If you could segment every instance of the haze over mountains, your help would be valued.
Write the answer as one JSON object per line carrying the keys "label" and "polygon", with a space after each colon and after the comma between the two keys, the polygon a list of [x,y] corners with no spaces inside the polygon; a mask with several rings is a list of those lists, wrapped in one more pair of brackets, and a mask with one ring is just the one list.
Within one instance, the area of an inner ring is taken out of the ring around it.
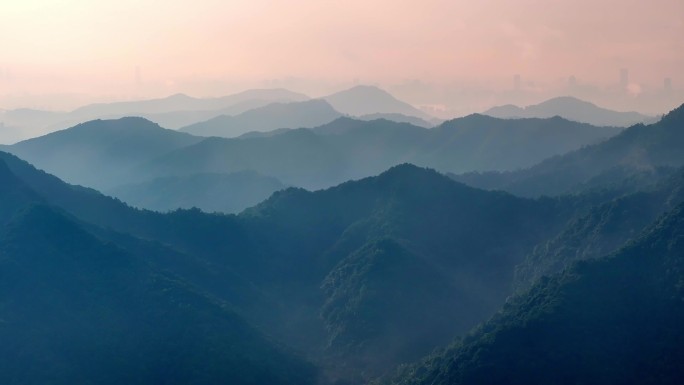
{"label": "haze over mountains", "polygon": [[[684,117],[684,108],[680,106],[665,116],[657,123],[650,125],[635,125],[604,142],[549,159],[527,169],[512,172],[498,173],[474,173],[457,176],[456,179],[481,188],[501,189],[525,196],[556,195],[587,187],[596,189],[601,188],[604,183],[613,184],[631,176],[637,176],[645,171],[656,172],[659,167],[681,167],[684,163],[684,152],[680,151],[684,143],[684,133],[681,122]],[[619,178],[613,178],[611,174],[617,174]]]}
{"label": "haze over mountains", "polygon": [[[475,113],[430,127],[385,118],[429,123],[379,89],[360,87],[327,98],[271,103],[231,116],[226,115],[174,131],[142,117],[99,119],[0,148],[0,339],[0,378],[3,383],[155,383],[316,384],[591,383],[600,378],[607,383],[680,383],[684,378],[678,367],[684,339],[682,297],[684,174],[684,104],[650,125],[596,126],[559,117],[502,119]],[[176,114],[185,96],[145,104],[151,114]],[[373,100],[385,100],[385,111],[366,114],[363,103]],[[118,113],[131,106],[92,106]]]}
{"label": "haze over mountains", "polygon": [[[279,128],[310,128],[330,122],[335,118],[344,115],[366,120],[384,119],[409,123],[426,128],[438,125],[441,121],[400,100],[383,90],[373,86],[356,86],[350,89],[324,96],[317,102],[305,95],[283,89],[255,89],[217,98],[195,98],[180,93],[165,98],[125,102],[101,103],[84,106],[69,112],[60,112],[23,109],[0,111],[0,142],[9,144],[65,128],[94,119],[114,119],[130,116],[143,117],[170,129],[182,129],[199,135],[233,137],[251,131],[267,132]],[[588,123],[598,126],[616,126],[623,127],[642,122],[647,123],[653,122],[655,118],[632,112],[619,112],[607,110],[574,98],[564,97],[549,100],[538,105],[521,108],[509,105],[491,108],[483,114],[501,118],[549,118],[557,115],[573,121]],[[321,100],[329,104],[324,105]]]}
{"label": "haze over mountains", "polygon": [[423,119],[432,119],[429,115],[408,104],[397,99],[387,92],[374,86],[355,86],[355,87],[323,97],[335,109],[343,113],[354,116],[362,116],[377,113],[393,113],[416,117]]}
{"label": "haze over mountains", "polygon": [[599,126],[616,126],[625,127],[640,123],[652,123],[656,121],[655,117],[648,116],[635,112],[622,112],[614,111],[599,107],[591,103],[572,97],[557,97],[535,105],[530,105],[522,108],[514,105],[507,105],[492,107],[482,114],[505,119],[516,118],[547,118],[555,116],[559,116],[569,120],[591,124]]}
{"label": "haze over mountains", "polygon": [[224,385],[684,385],[684,46],[684,2],[586,1],[347,1],[343,2],[178,0],[173,2],[21,0],[0,3],[0,385]]}
{"label": "haze over mountains", "polygon": [[[200,99],[181,94],[177,94],[164,98],[128,102],[100,103],[85,106],[70,112],[57,112],[30,110],[25,109],[4,111],[0,114],[1,121],[7,126],[21,132],[20,139],[25,139],[65,128],[94,119],[110,119],[131,116],[140,116],[155,119],[168,124],[176,129],[186,121],[190,123],[216,116],[222,113],[236,114],[274,102],[299,101],[307,100],[308,96],[281,89],[265,89],[263,90],[249,90],[236,94],[218,98],[208,98]],[[12,143],[16,136],[11,140],[2,138],[3,143]]]}
{"label": "haze over mountains", "polygon": [[[65,128],[94,119],[114,119],[132,116],[144,117],[167,128],[176,129],[202,122],[215,128],[207,130],[207,136],[215,135],[218,126],[225,122],[227,132],[235,131],[239,134],[251,131],[266,131],[285,127],[290,128],[311,127],[326,123],[341,115],[357,116],[378,114],[391,120],[419,122],[421,126],[430,126],[433,118],[408,104],[397,99],[385,91],[373,86],[358,86],[321,98],[333,105],[333,109],[302,94],[283,89],[254,89],[227,96],[211,98],[195,98],[180,93],[165,98],[125,102],[99,103],[84,106],[69,112],[59,112],[24,109],[0,111],[1,128],[0,141],[8,144]],[[231,133],[218,136],[236,136]],[[310,103],[296,104],[310,100]],[[281,119],[281,124],[277,123],[276,119]]]}
{"label": "haze over mountains", "polygon": [[255,131],[260,132],[270,131],[281,128],[311,128],[328,123],[342,116],[342,114],[338,112],[323,100],[311,100],[302,102],[286,103],[277,103],[250,110],[235,116],[221,115],[206,121],[193,124],[179,129],[179,131],[206,137],[214,136],[230,138],[239,136],[246,133]]}
{"label": "haze over mountains", "polygon": [[[531,165],[551,156],[561,154],[615,135],[621,129],[580,124],[558,118],[544,119],[500,120],[479,114],[446,122],[431,129],[381,119],[370,121],[341,118],[311,129],[277,130],[270,134],[245,136],[231,139],[200,137],[162,128],[142,118],[95,121],[5,147],[8,151],[69,182],[95,188],[125,199],[131,204],[152,209],[169,209],[194,206],[208,209],[231,208],[228,212],[236,212],[257,203],[285,184],[312,189],[329,187],[348,180],[374,175],[398,164],[409,162],[447,172],[460,172],[478,170],[513,170]],[[254,122],[261,125],[287,124],[286,115],[296,120],[304,113],[311,121],[332,119],[337,115],[324,100],[298,103],[272,105],[223,120],[226,124],[214,126],[215,130],[241,129],[249,125],[238,122]],[[233,194],[227,188],[228,173],[245,172],[260,174],[252,178],[234,178]],[[191,185],[183,189],[183,181],[201,180],[207,195],[193,195]],[[177,190],[169,191],[164,185],[172,180]],[[227,197],[223,193],[234,196],[231,204],[220,203]],[[195,125],[193,132],[208,134]],[[141,195],[143,190],[153,198],[149,199]],[[156,199],[166,196],[165,205]]]}
{"label": "haze over mountains", "polygon": [[27,140],[11,146],[18,155],[27,159],[46,170],[59,175],[67,181],[97,188],[107,188],[118,185],[129,170],[146,160],[201,141],[201,138],[171,130],[166,130],[151,122],[142,118],[123,118],[115,120],[97,120],[75,126],[69,129],[55,132],[42,137]]}
{"label": "haze over mountains", "polygon": [[[152,247],[136,251],[114,244],[59,208],[51,207],[41,195],[16,175],[0,160],[0,195],[2,199],[0,263],[2,267],[2,310],[0,379],[7,384],[49,382],[63,384],[80,382],[125,383],[212,383],[227,381],[234,383],[313,383],[315,373],[312,367],[261,335],[219,300],[199,293],[186,283],[150,264]],[[158,248],[159,257],[173,253]],[[165,350],[170,354],[157,354]]]}
{"label": "haze over mountains", "polygon": [[[479,115],[453,120],[431,130],[385,120],[366,121],[343,118],[313,129],[282,130],[270,136],[237,139],[203,138],[164,129],[142,118],[95,121],[9,147],[57,169],[76,170],[97,183],[108,184],[95,170],[116,179],[170,165],[187,173],[139,183],[136,195],[176,200],[165,188],[207,193],[201,200],[209,204],[211,191],[220,191],[224,201],[235,202],[227,189],[213,190],[213,181],[224,180],[230,188],[236,178],[261,180],[257,174],[201,174],[199,165],[242,165],[277,171],[283,182],[302,177],[304,165],[311,180],[344,176],[350,163],[371,170],[401,160],[396,154],[448,164],[501,164],[534,160],[533,148],[556,148],[579,136],[598,142],[523,170],[489,175],[534,177],[536,191],[558,191],[559,197],[526,198],[467,186],[433,170],[406,164],[386,167],[373,176],[315,192],[287,187],[238,215],[207,214],[195,209],[158,213],[133,208],[91,189],[67,184],[12,155],[0,151],[0,208],[4,296],[1,311],[4,359],[0,372],[7,384],[31,372],[30,380],[138,382],[360,384],[375,380],[393,383],[532,383],[570,378],[586,381],[600,377],[615,383],[641,380],[655,372],[662,383],[676,383],[682,379],[677,367],[682,339],[679,276],[683,256],[679,226],[683,201],[682,106],[651,126],[636,125],[623,131],[570,122],[560,118],[503,120]],[[471,184],[479,174],[462,176]],[[580,174],[586,163],[597,167]],[[606,132],[615,135],[605,140],[597,135]],[[521,151],[505,153],[506,144]],[[450,346],[422,360],[438,347]],[[396,372],[398,364],[416,362]]]}
{"label": "haze over mountains", "polygon": [[198,208],[206,212],[237,213],[248,207],[254,206],[267,198],[274,192],[287,187],[275,178],[261,175],[253,171],[240,171],[229,174],[194,174],[187,176],[160,177],[145,182],[126,184],[107,190],[107,193],[135,207],[164,212],[182,208],[186,209]]}

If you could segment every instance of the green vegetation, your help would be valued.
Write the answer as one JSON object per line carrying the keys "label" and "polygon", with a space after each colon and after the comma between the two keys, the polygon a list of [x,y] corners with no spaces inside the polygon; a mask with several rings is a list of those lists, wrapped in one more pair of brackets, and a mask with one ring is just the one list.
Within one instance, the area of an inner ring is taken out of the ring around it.
{"label": "green vegetation", "polygon": [[3,215],[0,233],[0,338],[0,381],[4,384],[45,383],[60,384],[87,383],[119,384],[124,383],[212,384],[221,383],[248,384],[306,384],[315,382],[316,373],[312,366],[253,329],[224,303],[202,293],[183,280],[156,270],[144,254],[134,254],[107,240],[100,239],[71,217],[41,203],[25,185],[10,176],[4,164],[0,162],[2,189],[0,196],[4,205],[9,196],[16,210],[11,216]]}
{"label": "green vegetation", "polygon": [[605,384],[680,384],[684,379],[680,364],[684,358],[684,328],[684,293],[682,289],[684,281],[684,206],[680,205],[615,254],[603,259],[578,263],[558,276],[540,281],[527,293],[509,301],[500,313],[459,342],[417,364],[405,367],[394,377],[382,382],[389,384],[550,384],[600,383]]}
{"label": "green vegetation", "polygon": [[[393,371],[396,366],[435,353],[383,381],[408,384],[509,383],[682,383],[677,366],[683,355],[682,315],[684,212],[684,174],[677,167],[681,153],[666,150],[675,144],[684,116],[676,111],[642,134],[639,127],[627,129],[628,137],[581,150],[592,154],[611,161],[572,185],[572,195],[531,199],[467,186],[433,170],[402,163],[376,175],[314,192],[298,188],[284,189],[238,215],[208,214],[194,208],[161,213],[134,208],[89,188],[69,185],[10,154],[0,152],[0,358],[0,383],[287,383],[358,384]],[[245,156],[266,143],[271,154],[287,159],[280,164],[258,163],[284,172],[306,166],[311,175],[326,175],[334,165],[343,176],[345,153],[314,146],[336,138],[342,149],[354,135],[365,138],[352,157],[359,165],[371,159],[370,150],[398,129],[416,140],[424,129],[383,121],[373,123],[342,119],[316,130],[291,130],[273,136],[227,141],[215,137],[189,147],[198,150],[186,171],[211,160],[203,146],[236,146],[221,157]],[[635,153],[653,161],[653,169],[635,169],[621,156]],[[366,131],[366,123],[379,129]]]}
{"label": "green vegetation", "polygon": [[[684,104],[665,116],[658,122],[648,126],[636,125],[627,129],[618,135],[604,142],[581,149],[562,156],[557,156],[524,170],[500,173],[493,172],[485,173],[473,173],[455,176],[455,179],[476,187],[491,189],[502,189],[521,196],[557,195],[574,191],[580,186],[589,182],[595,177],[614,171],[618,166],[623,174],[643,175],[645,170],[684,166],[684,132],[681,128],[684,120]],[[608,183],[614,183],[614,179],[607,177]],[[594,187],[602,185],[593,180]]]}
{"label": "green vegetation", "polygon": [[576,261],[601,257],[617,249],[627,241],[634,237],[655,220],[658,216],[684,201],[684,170],[680,170],[671,177],[654,187],[652,191],[647,191],[628,194],[593,207],[584,214],[579,215],[569,222],[557,236],[537,246],[521,265],[516,267],[516,285],[518,289],[526,287],[544,275],[551,275],[564,269]]}

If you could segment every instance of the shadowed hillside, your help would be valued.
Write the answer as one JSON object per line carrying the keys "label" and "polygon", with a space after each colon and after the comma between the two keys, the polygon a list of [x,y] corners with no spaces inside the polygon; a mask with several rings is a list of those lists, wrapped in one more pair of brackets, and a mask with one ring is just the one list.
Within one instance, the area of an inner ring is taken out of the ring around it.
{"label": "shadowed hillside", "polygon": [[657,123],[648,126],[638,125],[629,128],[618,135],[604,142],[578,150],[562,156],[554,157],[527,169],[519,171],[499,173],[474,173],[455,176],[457,180],[478,187],[490,189],[501,189],[524,196],[534,196],[543,194],[556,195],[571,191],[595,178],[618,168],[628,170],[627,174],[662,167],[679,167],[684,165],[684,152],[680,150],[684,145],[684,105],[667,114]]}
{"label": "shadowed hillside", "polygon": [[683,260],[684,208],[680,205],[615,254],[605,259],[579,263],[558,276],[541,281],[527,293],[510,301],[496,317],[475,330],[462,340],[414,365],[404,368],[393,378],[381,383],[396,384],[549,384],[601,383],[612,384],[678,384],[684,380],[680,365],[683,355],[684,332],[681,325],[684,320],[681,283],[684,278]]}

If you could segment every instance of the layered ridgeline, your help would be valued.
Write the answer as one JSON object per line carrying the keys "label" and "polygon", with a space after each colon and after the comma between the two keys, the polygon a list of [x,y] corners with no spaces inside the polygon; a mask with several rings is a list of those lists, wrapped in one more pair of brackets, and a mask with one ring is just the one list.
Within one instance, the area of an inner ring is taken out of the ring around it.
{"label": "layered ridgeline", "polygon": [[263,200],[285,186],[274,178],[263,176],[251,171],[244,171],[230,174],[218,173],[202,173],[162,178],[140,178],[138,170],[140,164],[180,148],[200,142],[205,139],[176,131],[164,129],[153,123],[141,118],[123,118],[116,120],[98,120],[82,124],[69,129],[49,134],[43,137],[28,140],[6,148],[15,154],[30,161],[47,172],[57,175],[68,182],[96,188],[124,200],[134,206],[163,211],[184,208],[198,207],[207,211],[238,212]]}
{"label": "layered ridgeline", "polygon": [[[365,369],[367,374],[376,373],[430,350],[446,338],[463,332],[493,312],[511,292],[513,270],[533,244],[549,235],[561,220],[554,210],[556,202],[523,200],[501,193],[486,193],[454,183],[436,172],[402,164],[376,177],[348,183],[333,188],[313,193],[292,189],[278,193],[263,203],[243,213],[240,217],[267,231],[260,232],[259,244],[272,245],[279,251],[267,267],[287,262],[271,277],[261,269],[260,276],[277,285],[285,277],[302,285],[299,292],[288,293],[290,300],[298,297],[322,315],[327,350],[338,362]],[[305,330],[284,331],[294,338]],[[293,282],[284,286],[292,288]]]}
{"label": "layered ridgeline", "polygon": [[96,119],[114,119],[130,116],[144,117],[168,128],[178,128],[189,124],[206,120],[222,114],[234,115],[273,103],[295,102],[308,100],[308,96],[283,89],[254,89],[226,96],[211,98],[197,98],[182,94],[178,94],[159,99],[106,103],[97,103],[84,106],[69,112],[62,112],[22,109],[0,111],[0,120],[7,127],[12,128],[11,133],[0,132],[0,143],[12,143],[34,137]]}
{"label": "layered ridgeline", "polygon": [[158,270],[147,252],[134,252],[92,232],[91,228],[59,209],[48,205],[48,201],[12,172],[4,162],[0,161],[0,317],[0,381],[5,384],[47,383],[58,384],[89,383],[115,384],[184,383],[213,384],[220,383],[253,384],[273,383],[288,384],[315,383],[316,377],[313,367],[256,331],[221,300],[204,294],[186,281]]}
{"label": "layered ridgeline", "polygon": [[262,135],[231,139],[213,138],[172,152],[141,166],[140,170],[150,175],[171,175],[213,172],[225,173],[251,169],[263,175],[276,177],[284,183],[311,189],[328,187],[349,180],[377,174],[397,164],[408,162],[444,171],[489,170],[510,170],[532,165],[548,157],[566,152],[601,140],[619,132],[619,128],[602,128],[566,121],[561,118],[520,120],[503,120],[475,115],[444,123],[430,130],[403,123],[397,123],[385,120],[363,121],[347,118],[340,118],[329,124],[309,130],[282,130],[272,135]]}
{"label": "layered ridgeline", "polygon": [[[558,242],[558,249],[567,229],[595,227],[600,237],[611,238],[611,224],[601,227],[601,221],[581,219],[604,217],[585,207],[599,203],[595,212],[613,215],[616,221],[634,211],[635,226],[620,226],[616,232],[626,240],[648,220],[638,218],[641,212],[653,216],[676,204],[681,186],[676,177],[646,192],[603,203],[614,195],[595,193],[560,199],[521,199],[502,192],[490,192],[469,188],[433,171],[407,165],[397,166],[378,176],[315,192],[298,189],[285,190],[238,216],[210,215],[193,210],[161,214],[136,210],[92,190],[66,184],[12,156],[0,153],[11,173],[25,185],[8,194],[7,202],[17,201],[25,188],[34,191],[45,203],[59,207],[83,222],[80,229],[134,256],[144,257],[150,269],[192,286],[197,293],[206,292],[217,301],[229,304],[249,323],[314,359],[326,372],[328,380],[361,382],[392,369],[397,364],[415,360],[489,318],[513,292],[516,276],[537,245]],[[580,237],[590,255],[596,239]],[[539,277],[559,270],[547,270],[542,260]],[[587,320],[592,308],[574,315]],[[649,199],[637,199],[639,194],[646,194]],[[659,318],[653,321],[668,327]]]}
{"label": "layered ridgeline", "polygon": [[630,239],[636,236],[659,216],[684,202],[684,168],[657,184],[641,184],[641,191],[620,196],[602,203],[598,203],[585,212],[578,215],[568,222],[558,235],[536,246],[523,263],[516,267],[516,286],[518,290],[527,288],[542,277],[559,272],[572,265],[575,261],[599,258],[619,248]]}
{"label": "layered ridgeline", "polygon": [[523,108],[512,105],[496,106],[482,113],[485,115],[506,119],[515,118],[547,118],[555,116],[559,116],[569,120],[601,126],[620,126],[625,127],[641,123],[652,123],[656,121],[655,117],[648,116],[635,112],[623,112],[615,111],[599,107],[591,103],[572,97],[557,97],[535,105],[531,105]]}
{"label": "layered ridgeline", "polygon": [[[601,128],[567,121],[559,118],[543,119],[503,120],[477,115],[453,120],[431,129],[385,120],[364,121],[347,118],[340,118],[328,124],[311,129],[279,130],[270,134],[246,136],[234,139],[214,138],[200,138],[162,128],[144,119],[130,118],[108,121],[94,121],[5,148],[41,168],[70,182],[99,189],[126,199],[131,198],[125,191],[135,185],[146,184],[138,192],[150,191],[150,198],[136,194],[129,202],[136,205],[153,200],[163,192],[153,189],[164,187],[157,181],[159,177],[189,180],[209,175],[218,175],[209,190],[236,197],[240,194],[225,189],[225,175],[245,171],[255,172],[263,176],[278,179],[280,183],[314,189],[332,186],[345,181],[377,174],[395,165],[407,162],[451,172],[475,170],[506,170],[529,166],[547,157],[566,152],[618,133],[618,128]],[[183,191],[166,191],[171,196],[167,202],[200,207],[221,208],[222,200],[206,201],[208,196],[185,197]],[[273,190],[262,194],[257,184],[253,188],[237,180],[234,191],[251,191],[256,198],[265,199]],[[239,200],[227,209],[237,212],[254,204],[254,200]],[[168,206],[149,205],[148,208],[173,208]]]}
{"label": "layered ridgeline", "polygon": [[280,340],[315,357],[335,379],[383,373],[398,363],[416,359],[490,316],[511,292],[515,269],[532,247],[556,232],[568,216],[558,212],[558,201],[521,199],[502,193],[476,190],[457,183],[435,172],[407,165],[396,167],[379,176],[313,193],[293,188],[275,194],[268,200],[239,216],[208,215],[195,210],[163,214],[134,210],[93,190],[67,185],[6,153],[3,158],[13,173],[50,203],[82,220],[110,230],[96,232],[125,250],[161,255],[149,259],[154,268],[179,277],[216,298],[232,304],[247,319]]}
{"label": "layered ridgeline", "polygon": [[684,358],[684,293],[681,288],[684,281],[684,206],[680,205],[664,216],[633,241],[607,258],[579,263],[557,276],[539,282],[527,293],[510,301],[497,316],[445,350],[405,368],[394,377],[383,382],[389,384],[550,384],[602,383],[607,384],[678,384],[684,381],[681,363]]}
{"label": "layered ridgeline", "polygon": [[[311,102],[319,107],[304,108],[305,102],[298,110],[307,114],[296,114],[297,109],[293,107],[283,107],[283,104],[296,104],[310,100],[309,96],[283,89],[253,89],[226,96],[207,98],[197,98],[182,94],[177,94],[157,99],[90,104],[68,112],[27,109],[0,111],[0,143],[9,144],[97,119],[115,119],[131,116],[146,118],[166,128],[177,129],[202,122],[201,126],[217,127],[223,121],[225,125],[209,135],[232,136],[230,128],[235,129],[238,124],[246,126],[250,130],[265,130],[283,127],[311,127],[329,122],[332,115],[364,116],[361,119],[380,118],[412,123],[422,126],[433,126],[433,118],[410,105],[397,99],[385,91],[373,86],[357,86]],[[263,109],[263,113],[271,118],[256,116],[254,112],[240,117],[245,112]],[[277,116],[283,121],[279,126],[273,121]],[[335,107],[323,108],[326,100]],[[237,131],[245,132],[243,127]]]}
{"label": "layered ridgeline", "polygon": [[101,189],[105,189],[122,184],[128,176],[140,163],[174,150],[198,143],[203,139],[188,134],[162,128],[156,124],[142,118],[129,117],[115,120],[95,120],[37,138],[27,140],[11,146],[7,150],[48,172],[56,175],[68,182]]}
{"label": "layered ridgeline", "polygon": [[636,125],[627,129],[616,136],[604,142],[583,148],[562,156],[554,157],[525,170],[508,172],[473,173],[455,176],[455,179],[474,186],[489,189],[502,189],[522,196],[554,195],[577,191],[589,187],[593,189],[612,186],[617,180],[623,183],[626,177],[649,178],[648,174],[662,173],[663,168],[684,166],[684,126],[684,104],[663,117],[659,122],[649,125]]}
{"label": "layered ridgeline", "polygon": [[193,135],[209,137],[213,136],[231,138],[253,131],[262,132],[283,128],[310,128],[326,124],[342,116],[342,114],[338,112],[324,100],[312,100],[303,102],[281,103],[274,103],[263,107],[250,110],[234,116],[226,115],[220,115],[206,121],[194,123],[179,130]]}
{"label": "layered ridgeline", "polygon": [[416,117],[425,120],[430,121],[433,117],[403,101],[399,100],[386,91],[374,86],[360,85],[352,88],[334,93],[321,98],[326,101],[336,110],[342,113],[353,116],[361,116],[378,113],[385,114],[398,114],[411,117]]}

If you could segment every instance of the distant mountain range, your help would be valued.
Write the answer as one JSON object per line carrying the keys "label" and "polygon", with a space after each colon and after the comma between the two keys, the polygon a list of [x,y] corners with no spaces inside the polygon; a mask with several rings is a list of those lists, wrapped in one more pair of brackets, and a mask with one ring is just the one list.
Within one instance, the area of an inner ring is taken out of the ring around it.
{"label": "distant mountain range", "polygon": [[346,118],[309,130],[280,130],[277,134],[245,137],[238,139],[222,139],[216,138],[185,147],[142,165],[137,169],[146,175],[183,175],[206,172],[227,173],[248,169],[276,178],[287,184],[313,189],[327,187],[348,180],[372,175],[397,164],[409,162],[443,171],[469,170],[514,169],[531,165],[545,158],[600,141],[619,132],[619,128],[600,128],[571,122],[560,119],[508,121],[475,115],[447,122],[430,130],[410,125],[381,120],[367,122]]}
{"label": "distant mountain range", "polygon": [[9,147],[8,150],[40,167],[50,173],[58,175],[66,181],[100,189],[106,189],[122,184],[129,173],[142,162],[180,148],[200,142],[202,138],[171,130],[164,129],[146,119],[133,117],[114,120],[95,120],[37,138],[26,140]]}
{"label": "distant mountain range", "polygon": [[585,185],[599,189],[603,182],[612,182],[611,174],[619,167],[626,176],[646,170],[654,170],[660,167],[680,167],[684,165],[684,129],[684,106],[680,106],[666,115],[657,123],[650,125],[634,125],[607,141],[583,148],[561,156],[551,158],[537,165],[523,170],[499,173],[473,173],[455,176],[457,180],[482,188],[501,189],[524,196],[555,195],[571,192]]}
{"label": "distant mountain range", "polygon": [[493,107],[482,114],[505,119],[514,118],[549,118],[555,116],[559,116],[569,120],[586,123],[599,126],[614,126],[625,127],[640,123],[652,123],[656,121],[655,117],[643,115],[636,112],[622,112],[614,111],[599,107],[591,103],[572,97],[557,97],[538,104],[525,107],[520,107],[513,105],[508,105]]}
{"label": "distant mountain range", "polygon": [[353,116],[363,116],[377,113],[390,114],[399,114],[427,120],[432,119],[429,115],[408,104],[397,99],[387,92],[377,87],[360,85],[347,90],[342,91],[323,97],[334,109],[342,113]]}
{"label": "distant mountain range", "polygon": [[[373,175],[400,163],[409,162],[451,172],[478,170],[510,170],[529,166],[546,158],[597,142],[619,132],[620,128],[603,128],[571,122],[559,118],[541,119],[504,120],[478,115],[451,120],[431,129],[385,120],[366,121],[344,118],[311,129],[279,130],[272,133],[252,134],[233,139],[215,138],[202,138],[163,128],[142,118],[125,118],[117,120],[95,121],[3,148],[70,182],[98,189],[131,199],[130,204],[153,203],[136,194],[137,199],[117,187],[139,185],[138,192],[147,191],[153,196],[161,196],[148,188],[162,188],[162,184],[152,181],[160,177],[201,178],[206,183],[209,175],[250,171],[279,180],[283,184],[314,189],[328,187],[345,181]],[[273,114],[240,115],[244,121],[260,116],[287,115],[293,109],[321,109],[328,112],[332,111],[324,101],[311,101],[263,108]],[[199,207],[229,207],[223,203],[199,199],[193,204],[191,194],[176,202]],[[233,206],[236,212],[255,203],[253,199],[237,200]],[[228,191],[219,177],[208,191]],[[264,198],[266,190],[254,190],[254,195]],[[171,209],[167,206],[151,205],[143,207]],[[247,192],[248,188],[235,186],[236,190]],[[265,119],[266,122],[283,122],[277,119]]]}
{"label": "distant mountain range", "polygon": [[309,101],[286,103],[275,103],[250,110],[234,116],[221,115],[206,121],[197,123],[181,128],[179,131],[205,137],[214,136],[230,138],[239,136],[252,131],[262,132],[274,130],[280,128],[310,128],[329,123],[343,115],[336,111],[325,100],[307,100]]}
{"label": "distant mountain range", "polygon": [[[284,127],[296,128],[303,127],[311,127],[329,122],[332,115],[352,115],[385,114],[381,117],[391,120],[410,121],[422,126],[426,124],[422,120],[433,121],[431,117],[407,104],[398,100],[388,93],[376,87],[368,86],[358,86],[349,90],[336,93],[324,98],[330,103],[336,103],[338,107],[326,110],[319,104],[317,113],[315,107],[296,109],[288,113],[282,105],[287,103],[304,102],[311,99],[306,95],[282,89],[257,89],[226,96],[213,98],[195,98],[180,93],[165,98],[135,101],[90,104],[69,112],[57,112],[23,109],[0,111],[0,143],[12,143],[51,132],[96,119],[115,119],[132,116],[143,117],[170,129],[176,129],[220,117],[217,121],[204,123],[216,127],[224,123],[228,126],[224,131],[236,131],[231,125],[244,124],[246,128],[236,130],[242,133],[254,130],[266,131],[272,129]],[[280,125],[268,119],[273,119],[277,116],[286,120]],[[241,117],[235,117],[254,109],[258,110]],[[260,109],[274,103],[264,111]],[[232,120],[227,117],[234,117],[238,120]],[[262,112],[267,116],[260,116]]]}
{"label": "distant mountain range", "polygon": [[74,116],[90,120],[105,116],[113,116],[117,115],[128,116],[136,114],[157,114],[181,111],[203,111],[218,110],[238,104],[257,100],[274,102],[283,101],[304,101],[309,99],[309,96],[283,89],[254,89],[222,97],[208,98],[196,98],[181,94],[173,95],[165,98],[125,102],[103,103],[92,104],[77,109],[71,112]]}
{"label": "distant mountain range", "polygon": [[[8,153],[0,152],[0,286],[1,377],[2,382],[138,382],[322,384],[365,383],[408,363],[376,384],[531,383],[682,383],[679,363],[684,354],[682,287],[684,168],[680,150],[684,105],[651,126],[636,125],[609,139],[522,171],[494,175],[517,175],[552,162],[533,187],[551,189],[558,183],[571,194],[554,197],[528,198],[470,187],[429,169],[402,163],[373,176],[312,192],[299,188],[284,189],[237,215],[207,214],[195,209],[157,213],[130,207],[90,189],[67,184]],[[428,154],[453,153],[457,142],[476,152],[500,146],[495,140],[507,131],[540,133],[557,126],[564,130],[598,129],[559,118],[522,120],[529,131],[498,119],[476,115],[432,129],[380,120],[369,122],[343,118],[318,128],[289,130],[271,136],[237,139],[209,138],[170,151],[130,168],[137,173],[172,160],[189,171],[227,160],[254,168],[269,168],[299,178],[302,167],[319,178],[346,172],[344,162],[378,166],[395,155],[379,152],[379,143],[391,143],[398,153],[416,155],[415,149],[430,148]],[[138,120],[93,122],[94,134],[127,122],[145,126],[143,137],[162,137],[167,147],[184,138],[199,139]],[[168,181],[206,189],[189,175]],[[96,149],[113,140],[90,140]],[[581,174],[582,168],[593,165],[598,169]]]}
{"label": "distant mountain range", "polygon": [[237,94],[216,98],[195,98],[182,94],[173,95],[165,98],[126,102],[100,103],[88,105],[69,112],[58,112],[24,109],[12,110],[0,112],[0,122],[13,129],[12,136],[6,136],[0,131],[0,142],[9,143],[43,135],[47,133],[67,128],[77,124],[96,119],[113,119],[132,116],[145,117],[165,123],[165,126],[174,128],[214,117],[221,114],[235,114],[276,102],[288,102],[309,100],[308,96],[281,89],[265,89],[261,90],[249,90]]}

